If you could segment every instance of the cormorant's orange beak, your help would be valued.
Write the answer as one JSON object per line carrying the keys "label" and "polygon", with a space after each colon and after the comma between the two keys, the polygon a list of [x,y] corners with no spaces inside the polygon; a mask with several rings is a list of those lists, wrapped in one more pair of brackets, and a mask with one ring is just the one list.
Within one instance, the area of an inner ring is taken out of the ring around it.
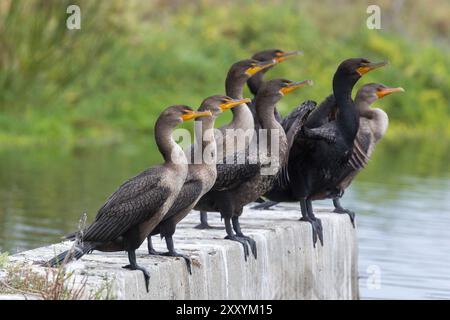
{"label": "cormorant's orange beak", "polygon": [[399,87],[395,88],[384,88],[376,92],[376,95],[379,97],[377,98],[382,98],[387,95],[397,92],[403,92],[405,91],[402,87]]}
{"label": "cormorant's orange beak", "polygon": [[232,108],[239,105],[249,103],[251,102],[251,99],[247,98],[244,99],[234,100],[231,99],[225,103],[221,104],[220,107],[222,111],[224,111]]}
{"label": "cormorant's orange beak", "polygon": [[183,121],[187,121],[195,119],[201,117],[211,117],[212,115],[213,114],[209,111],[185,111],[185,112],[181,117],[181,118]]}
{"label": "cormorant's orange beak", "polygon": [[304,53],[301,51],[291,51],[289,52],[281,52],[277,53],[277,56],[273,59],[278,63],[279,63],[294,57],[298,55],[300,55]]}
{"label": "cormorant's orange beak", "polygon": [[357,71],[359,74],[361,76],[372,70],[382,67],[388,64],[387,60],[382,62],[374,63],[369,63],[357,68]]}
{"label": "cormorant's orange beak", "polygon": [[285,87],[282,88],[278,91],[283,95],[285,95],[294,91],[300,88],[305,86],[309,86],[313,85],[313,81],[311,80],[303,80],[305,81],[295,82],[291,83]]}
{"label": "cormorant's orange beak", "polygon": [[256,63],[246,70],[245,72],[248,76],[252,76],[258,72],[262,70],[272,66],[276,64],[276,61],[272,60],[267,60],[269,61],[264,61]]}

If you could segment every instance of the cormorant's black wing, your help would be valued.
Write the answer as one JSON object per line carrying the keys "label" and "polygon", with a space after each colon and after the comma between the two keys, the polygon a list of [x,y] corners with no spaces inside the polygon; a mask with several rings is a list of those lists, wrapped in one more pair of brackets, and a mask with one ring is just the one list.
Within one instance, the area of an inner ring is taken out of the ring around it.
{"label": "cormorant's black wing", "polygon": [[245,160],[242,164],[238,161],[239,157],[244,157],[244,152],[234,153],[234,159],[232,163],[225,163],[217,164],[217,178],[215,183],[211,190],[214,191],[220,191],[232,189],[246,181],[260,172],[260,166],[259,162],[253,161],[249,163],[249,157],[245,156]]}
{"label": "cormorant's black wing", "polygon": [[284,118],[282,119],[281,124],[287,135],[289,133],[288,132],[292,130],[292,128],[298,125],[299,120],[303,120],[304,116],[316,107],[316,105],[317,105],[315,101],[307,100],[298,106],[292,111]]}
{"label": "cormorant's black wing", "polygon": [[90,241],[111,241],[119,237],[131,227],[144,221],[147,219],[162,206],[169,196],[169,189],[165,187],[161,186],[161,177],[160,173],[161,167],[155,167],[147,170],[125,182],[111,195],[103,206],[99,210],[95,220],[84,232],[83,240]]}
{"label": "cormorant's black wing", "polygon": [[202,182],[197,179],[188,179],[184,184],[181,190],[172,206],[169,210],[164,217],[162,221],[164,221],[170,218],[178,213],[182,210],[194,203],[195,201],[200,195],[202,187]]}
{"label": "cormorant's black wing", "polygon": [[309,128],[316,128],[321,126],[325,124],[330,121],[334,120],[336,116],[335,113],[337,109],[337,106],[335,98],[333,94],[331,94],[322,102],[320,104],[308,117],[307,121],[305,122],[305,126]]}

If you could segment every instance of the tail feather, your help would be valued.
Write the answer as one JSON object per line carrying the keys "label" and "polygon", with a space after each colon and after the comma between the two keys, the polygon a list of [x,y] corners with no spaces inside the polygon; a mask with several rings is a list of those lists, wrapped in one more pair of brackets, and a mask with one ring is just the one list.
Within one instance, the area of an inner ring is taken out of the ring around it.
{"label": "tail feather", "polygon": [[50,267],[56,267],[74,260],[77,260],[87,253],[95,249],[95,245],[88,242],[83,243],[75,244],[72,248],[60,254],[48,261],[43,264],[43,266]]}

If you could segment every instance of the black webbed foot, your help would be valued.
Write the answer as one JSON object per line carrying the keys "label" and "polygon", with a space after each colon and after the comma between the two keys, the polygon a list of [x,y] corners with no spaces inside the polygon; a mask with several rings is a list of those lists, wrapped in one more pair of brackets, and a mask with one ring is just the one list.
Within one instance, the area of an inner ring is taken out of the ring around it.
{"label": "black webbed foot", "polygon": [[195,226],[194,228],[197,229],[205,230],[210,229],[220,229],[220,230],[224,228],[212,226],[207,223],[207,222],[205,223],[201,222],[201,223]]}
{"label": "black webbed foot", "polygon": [[133,264],[130,264],[122,267],[125,269],[134,270],[139,270],[143,272],[146,288],[147,294],[149,291],[149,285],[150,275],[148,271],[143,267],[140,266],[136,264],[132,265]]}
{"label": "black webbed foot", "polygon": [[200,211],[200,224],[194,227],[197,229],[201,229],[203,230],[210,229],[220,229],[222,228],[210,226],[208,222],[208,216],[206,211]]}
{"label": "black webbed foot", "polygon": [[151,255],[161,255],[162,253],[155,250],[156,249],[151,248],[151,250],[149,247],[148,252],[148,254]]}
{"label": "black webbed foot", "polygon": [[303,217],[298,220],[311,223],[312,229],[313,243],[314,249],[316,246],[316,245],[318,238],[320,242],[323,247],[323,230],[321,220],[316,218],[313,219],[308,217],[308,218]]}
{"label": "black webbed foot", "polygon": [[246,262],[249,255],[249,250],[247,244],[247,240],[241,238],[235,235],[228,235],[223,239],[225,239],[238,242],[241,243],[244,249],[244,256]]}
{"label": "black webbed foot", "polygon": [[252,207],[251,208],[251,209],[260,210],[267,210],[274,206],[278,204],[278,202],[272,201],[265,201],[263,202],[258,204]]}
{"label": "black webbed foot", "polygon": [[246,236],[243,234],[237,234],[238,237],[248,242],[249,245],[251,249],[253,255],[256,260],[257,258],[257,252],[256,241],[250,237]]}
{"label": "black webbed foot", "polygon": [[158,254],[162,256],[173,257],[177,257],[182,258],[185,260],[187,269],[190,275],[192,275],[192,271],[191,264],[192,266],[191,259],[188,255],[181,254],[176,252],[163,252],[165,253],[160,253]]}
{"label": "black webbed foot", "polygon": [[351,210],[340,207],[341,208],[336,208],[332,211],[335,213],[342,214],[348,214],[350,218],[350,220],[352,224],[353,228],[355,228],[355,212],[351,211]]}

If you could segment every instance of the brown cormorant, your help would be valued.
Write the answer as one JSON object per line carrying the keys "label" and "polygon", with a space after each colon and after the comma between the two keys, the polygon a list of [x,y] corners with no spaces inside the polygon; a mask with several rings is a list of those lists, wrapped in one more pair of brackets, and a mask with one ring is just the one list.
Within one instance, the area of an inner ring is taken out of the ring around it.
{"label": "brown cormorant", "polygon": [[[215,120],[219,114],[228,109],[250,102],[250,99],[242,99],[234,100],[229,97],[221,95],[215,95],[204,100],[198,110],[199,112],[210,111],[213,117],[200,117],[196,122],[196,147],[192,148],[188,148],[188,152],[199,152],[201,157],[193,157],[196,159],[200,158],[198,162],[189,163],[187,176],[182,188],[175,201],[172,206],[158,225],[153,230],[148,237],[148,246],[149,254],[155,254],[176,257],[181,257],[185,259],[189,273],[191,273],[191,268],[190,257],[176,252],[174,246],[172,237],[175,232],[176,226],[192,209],[199,199],[214,185],[216,178],[216,145],[213,128]],[[152,245],[151,236],[158,234],[165,238],[168,252],[164,253],[159,253],[155,251]]]}
{"label": "brown cormorant", "polygon": [[[243,133],[247,135],[247,142],[253,138],[254,128],[254,122],[252,113],[246,103],[232,109],[233,116],[232,121],[228,124],[218,128],[221,134],[216,136],[217,152],[217,159],[222,160],[226,155],[241,151],[240,147],[245,149],[248,144],[240,146],[234,144],[235,132],[239,128]],[[242,99],[244,87],[247,80],[251,77],[265,69],[270,67],[276,63],[274,60],[263,61],[259,61],[251,59],[246,59],[233,64],[229,70],[225,82],[225,87],[226,95],[234,99]],[[195,228],[202,229],[206,229],[211,228],[207,221],[207,212],[201,211],[200,216],[201,223]]]}
{"label": "brown cormorant", "polygon": [[[266,81],[257,93],[255,104],[257,115],[263,129],[266,129],[268,134],[267,153],[263,152],[260,144],[257,152],[250,152],[242,151],[234,154],[234,163],[217,164],[217,179],[212,189],[201,198],[194,208],[198,210],[220,212],[225,224],[227,239],[239,242],[243,245],[245,260],[249,254],[247,243],[249,244],[256,259],[257,254],[255,241],[242,233],[239,222],[239,218],[245,205],[255,200],[270,189],[276,177],[276,172],[286,163],[288,150],[286,136],[283,129],[274,116],[274,109],[277,102],[286,94],[306,85],[310,85],[312,81],[293,82],[281,79]],[[278,154],[270,154],[272,143],[275,143],[278,148]],[[270,167],[271,173],[263,173]],[[245,159],[244,163],[239,162],[238,159]]]}
{"label": "brown cormorant", "polygon": [[[285,123],[285,130],[293,130],[288,165],[280,171],[284,175],[278,178],[274,186],[265,196],[271,200],[279,202],[286,201],[300,201],[302,216],[300,220],[311,223],[313,231],[313,241],[314,247],[318,238],[323,245],[323,235],[321,221],[314,216],[312,205],[312,200],[327,198],[334,198],[338,196],[336,187],[341,180],[341,176],[346,172],[348,162],[352,156],[354,141],[359,128],[359,112],[351,96],[353,87],[362,75],[374,69],[385,65],[385,62],[373,63],[365,59],[358,58],[346,60],[340,64],[333,78],[333,98],[327,98],[323,104],[309,115],[304,126],[297,130],[293,127],[287,128]],[[329,109],[321,106],[325,104],[332,104],[333,99],[336,105],[335,120],[329,121],[330,113]],[[291,121],[291,125],[296,122]]]}
{"label": "brown cormorant", "polygon": [[[261,51],[253,55],[251,60],[244,60],[233,65],[227,77],[226,86],[227,90],[226,93],[233,98],[241,98],[243,90],[244,84],[243,80],[245,79],[250,90],[255,97],[257,92],[263,82],[263,79],[265,72],[272,68],[276,64],[284,61],[302,53],[301,51],[293,51],[287,52],[277,49],[267,50]],[[253,106],[254,104],[254,100],[250,103],[246,104],[251,108],[245,108],[245,112],[241,117],[247,121],[233,124],[233,128],[227,126],[218,129],[224,134],[226,129],[234,129],[239,128],[243,130],[257,130],[261,127],[256,115],[256,110]],[[240,66],[246,61],[253,63],[257,60],[264,67],[256,72],[238,72],[243,69]],[[195,227],[199,229],[206,229],[213,228],[208,223],[206,211],[200,211],[200,224]],[[281,122],[281,117],[276,108],[275,107],[274,114],[277,121]],[[250,111],[252,115],[253,127],[249,125],[248,110]],[[220,160],[222,155],[219,151],[218,158]],[[252,136],[248,135],[250,141],[251,137]],[[224,143],[222,148],[225,148]],[[229,151],[232,153],[233,149]]]}
{"label": "brown cormorant", "polygon": [[46,266],[55,266],[68,261],[81,258],[85,254],[94,250],[110,252],[115,251],[127,251],[130,264],[123,268],[134,270],[141,270],[144,275],[147,290],[148,292],[149,275],[148,271],[137,264],[135,251],[158,224],[172,205],[179,193],[182,187],[188,172],[187,160],[183,151],[172,137],[172,131],[181,122],[206,116],[211,117],[210,111],[199,112],[193,111],[190,107],[182,105],[177,105],[166,108],[161,114],[155,124],[155,138],[157,146],[165,161],[162,165],[152,167],[146,170],[122,184],[106,201],[104,205],[100,208],[94,222],[84,230],[71,234],[69,238],[77,240],[73,248],[60,254],[44,264]]}
{"label": "brown cormorant", "polygon": [[[286,52],[282,50],[278,49],[270,49],[255,53],[251,58],[258,61],[266,61],[273,60],[277,63],[279,63],[294,57],[303,53],[300,51],[294,51]],[[256,74],[246,81],[249,89],[251,93],[255,96],[264,81],[263,79],[266,72],[274,66],[271,66]],[[253,114],[255,130],[259,130],[260,125],[257,119],[256,113],[256,109],[250,107],[250,110]],[[274,114],[277,121],[281,123],[282,118],[277,109],[275,107]],[[252,105],[254,102],[252,100]]]}

